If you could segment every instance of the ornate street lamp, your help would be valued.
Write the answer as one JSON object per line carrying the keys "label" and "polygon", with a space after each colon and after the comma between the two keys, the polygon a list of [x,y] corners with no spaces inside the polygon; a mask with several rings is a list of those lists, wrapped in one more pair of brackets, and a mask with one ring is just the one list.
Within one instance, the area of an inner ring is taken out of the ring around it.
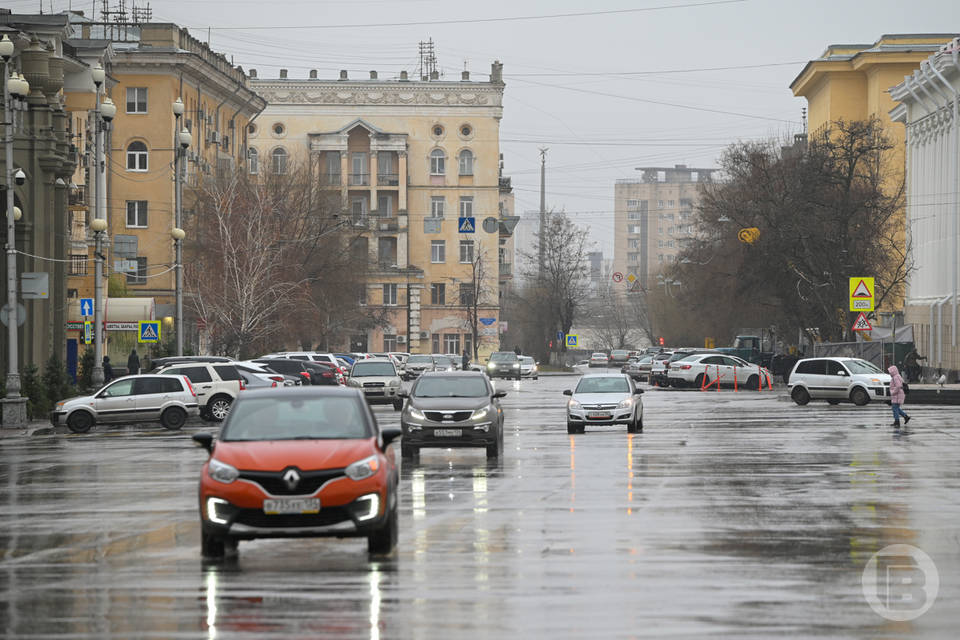
{"label": "ornate street lamp", "polygon": [[171,107],[175,117],[175,139],[174,151],[175,189],[175,226],[171,233],[175,243],[175,317],[176,355],[183,355],[183,283],[182,246],[185,235],[182,219],[182,172],[181,165],[184,160],[185,154],[192,141],[192,136],[186,128],[180,129],[180,120],[185,110],[182,100],[178,97]]}
{"label": "ornate street lamp", "polygon": [[100,91],[105,79],[105,71],[99,63],[91,72],[91,77],[96,87],[95,130],[95,169],[94,176],[95,186],[94,217],[90,225],[95,237],[95,278],[94,325],[94,364],[92,372],[92,382],[96,388],[104,383],[103,361],[104,349],[103,340],[105,336],[103,310],[103,267],[104,257],[102,251],[103,236],[107,229],[106,212],[106,193],[105,166],[103,142],[103,134],[116,114],[116,106],[108,96],[101,97]]}

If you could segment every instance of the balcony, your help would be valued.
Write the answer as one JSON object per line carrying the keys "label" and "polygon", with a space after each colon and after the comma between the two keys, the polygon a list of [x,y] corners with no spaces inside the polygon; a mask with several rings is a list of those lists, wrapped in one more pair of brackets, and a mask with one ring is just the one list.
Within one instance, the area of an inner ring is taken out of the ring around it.
{"label": "balcony", "polygon": [[350,173],[348,176],[348,186],[368,186],[370,181],[370,173]]}
{"label": "balcony", "polygon": [[399,174],[393,173],[378,173],[377,177],[378,185],[383,186],[399,186]]}
{"label": "balcony", "polygon": [[322,187],[323,186],[335,186],[340,187],[342,182],[341,174],[325,174],[320,177]]}

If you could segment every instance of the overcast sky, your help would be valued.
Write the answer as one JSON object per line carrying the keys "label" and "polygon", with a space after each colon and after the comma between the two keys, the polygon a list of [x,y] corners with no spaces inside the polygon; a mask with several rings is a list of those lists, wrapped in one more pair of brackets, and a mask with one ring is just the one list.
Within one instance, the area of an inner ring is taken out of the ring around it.
{"label": "overcast sky", "polygon": [[[614,180],[637,177],[636,166],[714,166],[723,147],[737,140],[785,136],[800,131],[802,99],[793,98],[788,87],[806,61],[817,56],[831,43],[871,43],[884,33],[960,32],[960,0],[811,0],[803,2],[770,0],[591,0],[483,0],[153,0],[153,21],[171,21],[190,28],[193,36],[206,40],[209,26],[211,46],[246,68],[256,68],[262,77],[277,77],[279,68],[288,68],[292,77],[305,77],[313,67],[330,79],[344,68],[357,78],[376,68],[384,78],[418,67],[418,42],[432,37],[445,78],[457,79],[465,64],[474,78],[486,80],[494,58],[503,61],[506,89],[501,136],[506,175],[513,176],[517,212],[539,208],[539,146],[547,146],[547,205],[565,209],[579,223],[586,225],[610,258]],[[94,0],[43,0],[44,10],[81,9],[89,16]],[[40,0],[0,1],[16,11],[38,11]],[[567,17],[519,18],[579,14]]]}

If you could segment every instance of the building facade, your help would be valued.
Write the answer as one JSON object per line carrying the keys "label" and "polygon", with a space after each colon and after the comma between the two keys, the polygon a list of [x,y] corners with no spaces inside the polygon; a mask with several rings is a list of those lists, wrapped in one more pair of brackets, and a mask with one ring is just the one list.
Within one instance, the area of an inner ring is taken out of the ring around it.
{"label": "building facade", "polygon": [[637,180],[618,180],[615,185],[614,247],[613,272],[621,274],[624,291],[649,289],[657,285],[656,276],[663,267],[675,261],[683,243],[694,237],[695,208],[699,201],[699,189],[702,184],[712,181],[716,169],[691,168],[681,164],[673,167],[641,167],[642,177]]}
{"label": "building facade", "polygon": [[905,125],[906,153],[906,228],[913,271],[909,275],[904,308],[905,321],[913,325],[915,341],[921,354],[928,357],[924,364],[937,375],[948,373],[951,381],[956,381],[960,362],[960,348],[958,332],[958,289],[960,285],[960,225],[960,89],[960,38],[956,38],[924,60],[916,71],[890,90],[891,97],[900,103],[890,114],[892,120]]}
{"label": "building facade", "polygon": [[503,96],[502,65],[494,62],[488,82],[473,82],[465,71],[460,81],[441,80],[436,75],[413,81],[403,72],[399,78],[380,79],[375,71],[363,80],[350,79],[344,70],[338,80],[319,79],[314,71],[309,78],[293,79],[283,69],[276,79],[257,78],[251,70],[251,86],[268,101],[267,108],[247,132],[251,172],[284,171],[288,161],[307,162],[325,188],[339,194],[346,217],[368,240],[369,269],[364,304],[386,311],[386,325],[354,335],[349,345],[353,350],[458,353],[475,350],[467,309],[477,295],[481,319],[477,352],[485,354],[498,348],[501,238],[508,233],[501,210],[512,206],[500,174],[499,132]]}

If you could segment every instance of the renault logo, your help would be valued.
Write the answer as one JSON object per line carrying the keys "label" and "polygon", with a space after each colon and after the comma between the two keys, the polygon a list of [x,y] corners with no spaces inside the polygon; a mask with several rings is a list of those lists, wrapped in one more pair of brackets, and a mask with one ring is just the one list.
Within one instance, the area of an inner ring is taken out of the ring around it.
{"label": "renault logo", "polygon": [[292,490],[296,488],[301,478],[299,473],[294,469],[289,469],[284,473],[282,477],[288,489]]}

